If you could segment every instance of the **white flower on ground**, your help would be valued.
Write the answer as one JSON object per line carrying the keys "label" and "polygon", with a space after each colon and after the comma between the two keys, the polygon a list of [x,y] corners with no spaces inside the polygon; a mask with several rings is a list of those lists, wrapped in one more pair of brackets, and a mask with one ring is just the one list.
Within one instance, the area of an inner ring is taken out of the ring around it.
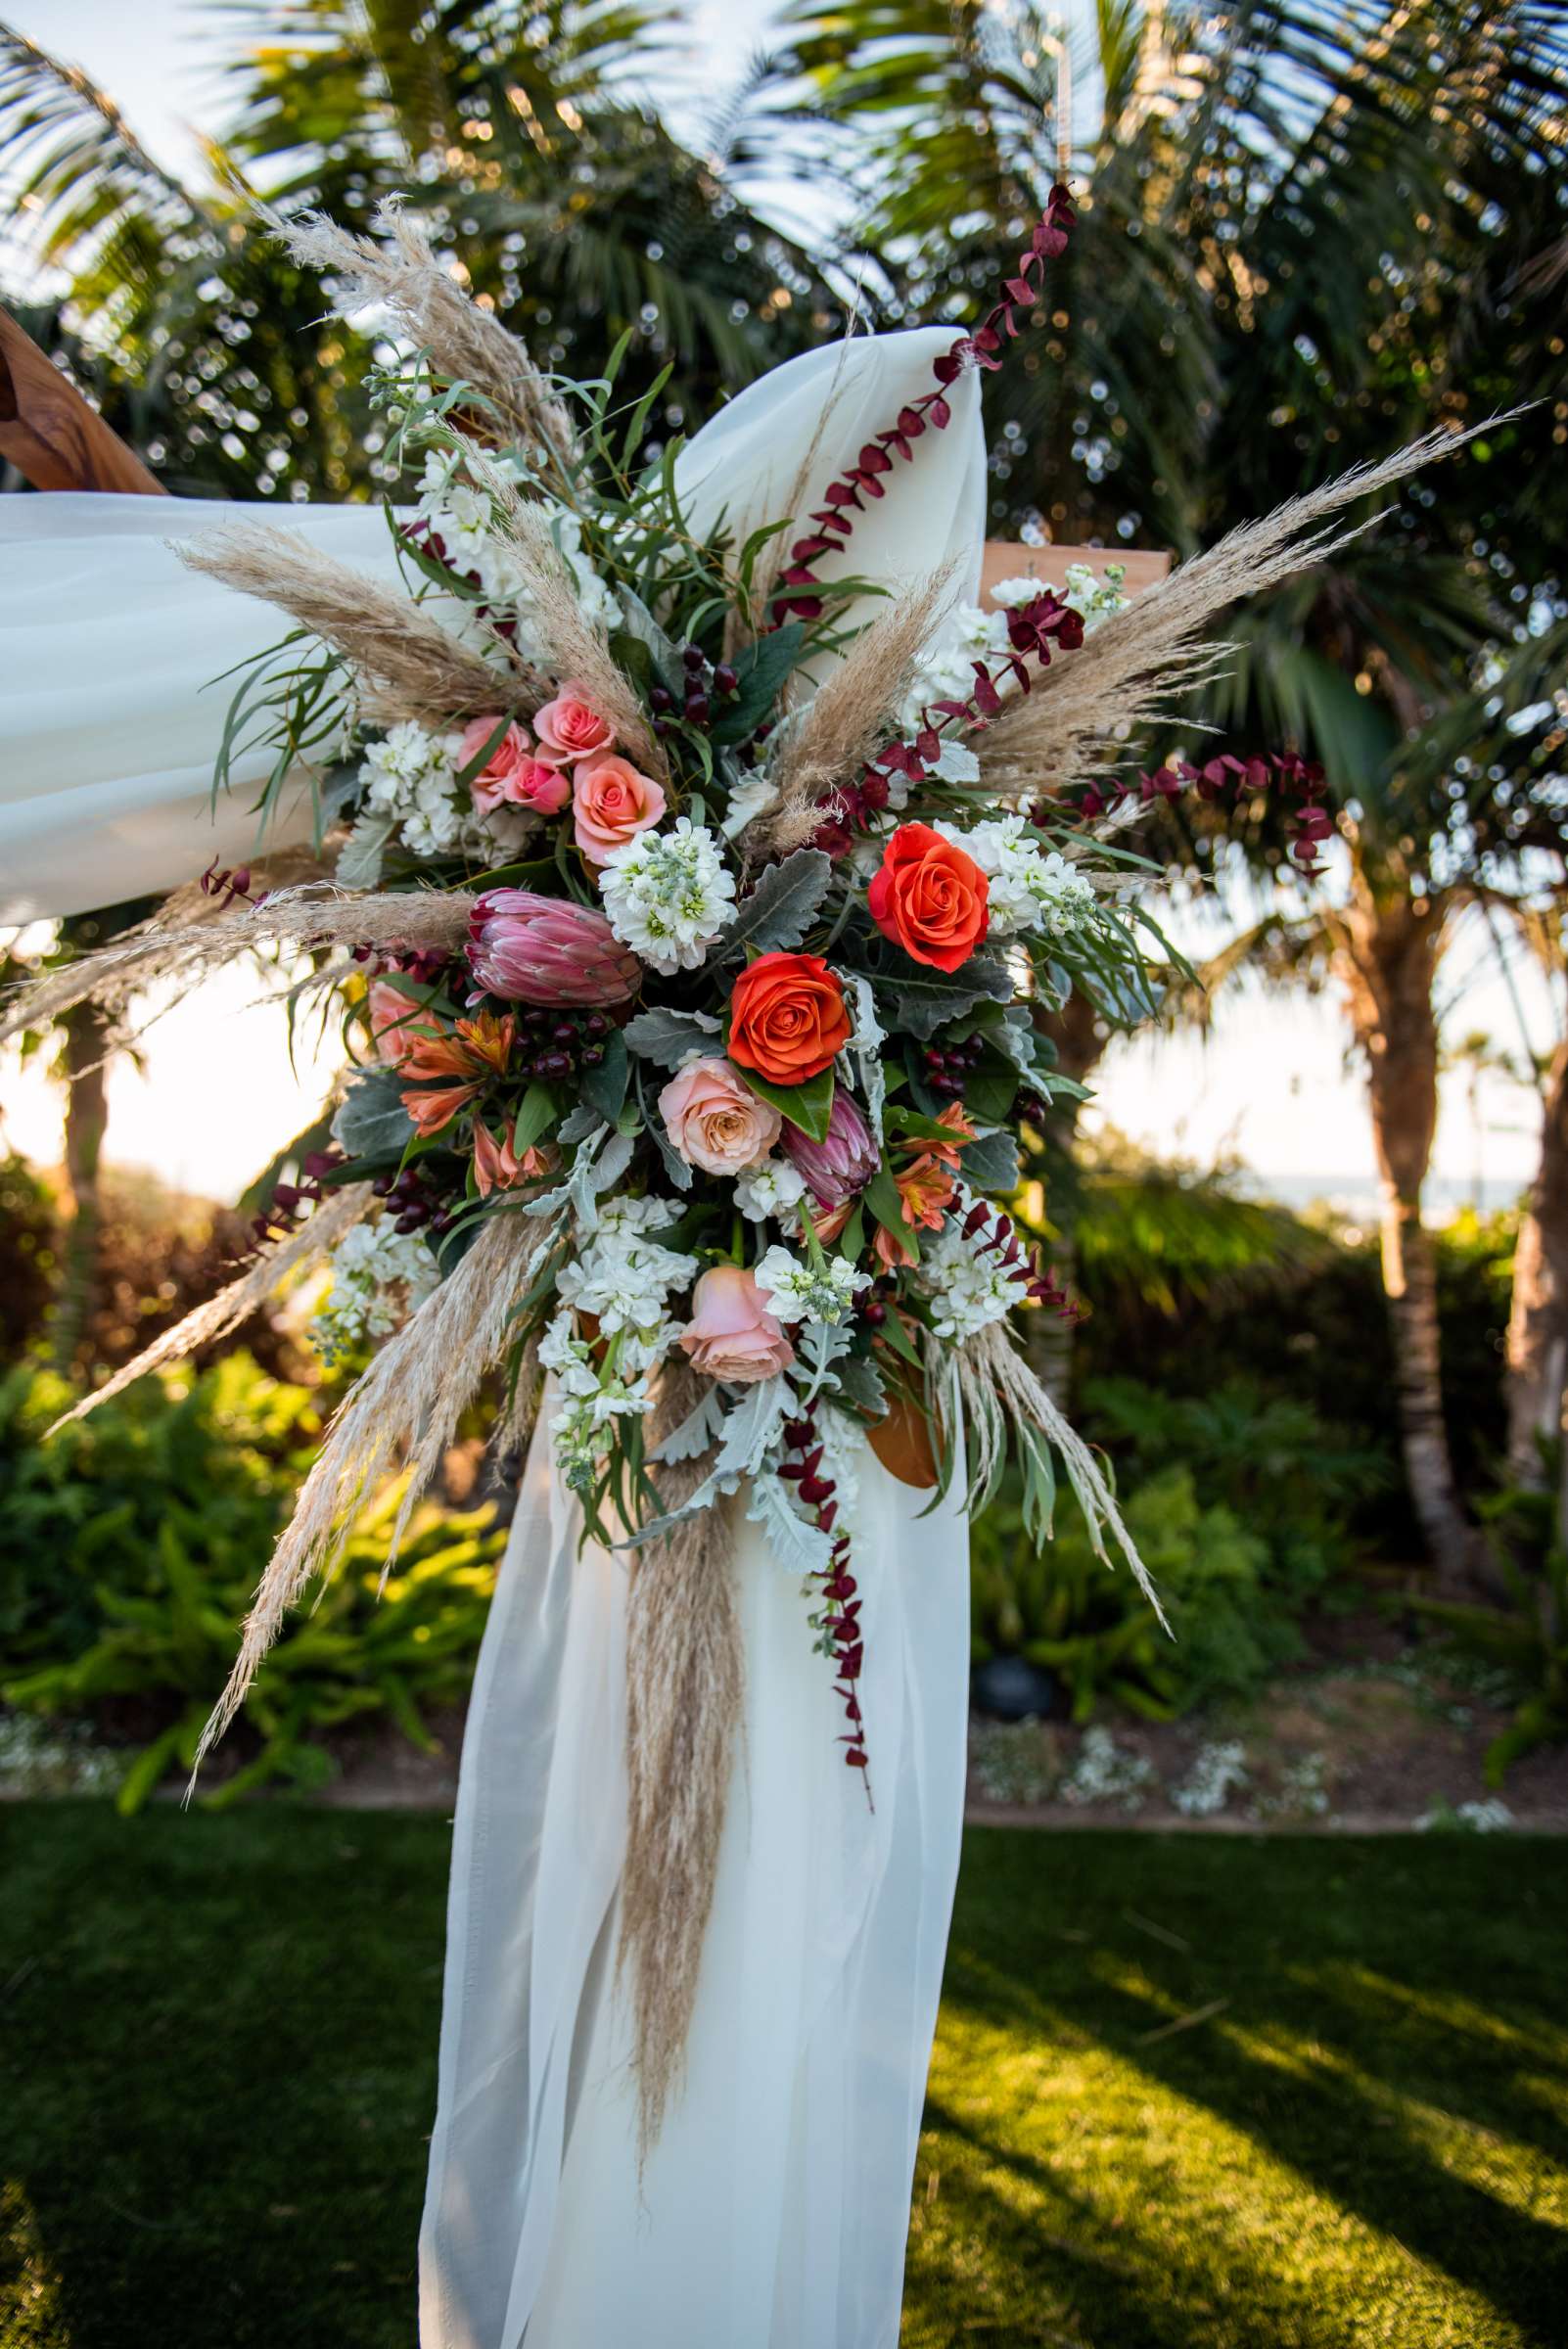
{"label": "white flower on ground", "polygon": [[976,824],[967,830],[944,820],[935,828],[969,854],[989,879],[990,935],[1002,937],[1025,929],[1056,940],[1067,937],[1092,920],[1096,906],[1094,891],[1060,853],[1042,849],[1038,834],[1024,815],[1013,813]]}
{"label": "white flower on ground", "polygon": [[680,969],[697,969],[734,911],[735,886],[714,834],[682,815],[669,832],[645,832],[613,852],[598,873],[605,910],[616,937],[654,969],[667,976]]}
{"label": "white flower on ground", "polygon": [[780,1322],[839,1323],[850,1317],[858,1290],[868,1284],[871,1276],[842,1257],[828,1257],[817,1267],[780,1244],[770,1247],[753,1269],[759,1286],[768,1294],[769,1308]]}

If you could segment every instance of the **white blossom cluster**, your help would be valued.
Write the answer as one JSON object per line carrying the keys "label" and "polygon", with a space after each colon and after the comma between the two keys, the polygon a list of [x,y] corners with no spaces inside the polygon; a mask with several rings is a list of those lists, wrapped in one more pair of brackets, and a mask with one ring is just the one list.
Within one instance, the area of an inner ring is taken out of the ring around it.
{"label": "white blossom cluster", "polygon": [[799,1170],[787,1159],[772,1156],[739,1176],[734,1185],[734,1202],[741,1215],[753,1221],[761,1222],[772,1218],[782,1221],[789,1217],[789,1211],[803,1198],[807,1185]]}
{"label": "white blossom cluster", "polygon": [[816,1264],[801,1258],[777,1243],[768,1249],[755,1267],[755,1277],[760,1287],[768,1294],[770,1311],[780,1322],[807,1321],[827,1325],[838,1325],[853,1313],[856,1292],[869,1283],[870,1275],[842,1257],[825,1258]]}
{"label": "white blossom cluster", "polygon": [[1091,922],[1097,905],[1093,889],[1059,852],[1042,849],[1037,829],[1022,814],[1010,813],[965,828],[940,821],[935,828],[969,854],[989,879],[990,935],[1000,937],[1026,930],[1059,940]]}
{"label": "white blossom cluster", "polygon": [[[899,714],[902,730],[908,734],[920,723],[922,712],[941,699],[963,699],[974,689],[973,663],[992,663],[1008,654],[1007,610],[1033,602],[1051,582],[1028,575],[999,582],[991,590],[996,610],[966,604],[954,607],[938,641],[921,657]],[[1082,617],[1086,633],[1128,603],[1123,588],[1125,566],[1108,564],[1103,578],[1086,565],[1068,565],[1059,598]]]}
{"label": "white blossom cluster", "polygon": [[646,831],[614,852],[599,871],[604,909],[616,937],[649,966],[667,976],[680,969],[697,969],[734,911],[735,886],[714,834],[682,815],[668,832]]}
{"label": "white blossom cluster", "polygon": [[360,770],[367,808],[392,816],[408,850],[423,858],[451,852],[471,843],[475,830],[471,807],[457,786],[462,736],[458,733],[432,734],[412,721],[402,721],[385,737],[367,743]]}
{"label": "white blossom cluster", "polygon": [[607,1350],[596,1360],[594,1347],[577,1333],[573,1313],[564,1310],[553,1318],[539,1344],[539,1360],[556,1378],[560,1403],[549,1423],[555,1456],[568,1487],[585,1497],[593,1493],[599,1455],[606,1446],[605,1429],[617,1417],[643,1414],[651,1407],[652,1391],[641,1371],[628,1373],[623,1359],[625,1348]]}
{"label": "white blossom cluster", "polygon": [[642,1369],[661,1357],[671,1337],[666,1311],[669,1293],[696,1278],[698,1259],[664,1247],[633,1225],[601,1225],[588,1246],[560,1272],[556,1288],[563,1303],[597,1318],[602,1335],[626,1339],[621,1350],[622,1362]]}
{"label": "white blossom cluster", "polygon": [[392,1334],[440,1282],[438,1265],[421,1233],[398,1233],[390,1220],[376,1214],[350,1228],[332,1254],[332,1290],[307,1328],[308,1341],[329,1366],[345,1353],[370,1341]]}
{"label": "white blossom cluster", "polygon": [[[427,451],[414,516],[440,543],[442,559],[454,573],[475,581],[486,608],[516,619],[527,635],[532,599],[515,554],[496,530],[491,492],[463,479],[464,451],[443,447]],[[576,589],[578,604],[591,626],[620,625],[621,610],[611,590],[582,553],[580,518],[565,507],[546,502],[543,509]],[[508,470],[508,460],[495,458],[498,470]]]}
{"label": "white blossom cluster", "polygon": [[996,1252],[983,1253],[982,1235],[966,1238],[961,1225],[971,1200],[960,1191],[955,1213],[948,1215],[941,1231],[928,1241],[922,1236],[919,1274],[933,1298],[933,1327],[938,1337],[956,1343],[1003,1317],[1021,1300],[1021,1287],[1001,1265]]}

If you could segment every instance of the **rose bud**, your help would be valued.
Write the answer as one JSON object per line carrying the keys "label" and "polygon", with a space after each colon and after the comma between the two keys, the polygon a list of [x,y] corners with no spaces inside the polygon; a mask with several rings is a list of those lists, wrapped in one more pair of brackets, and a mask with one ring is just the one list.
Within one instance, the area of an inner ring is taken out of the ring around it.
{"label": "rose bud", "polygon": [[540,1005],[608,1005],[629,999],[640,982],[641,968],[635,956],[617,941],[607,919],[597,910],[524,890],[499,889],[478,898],[470,920],[469,967],[480,989],[502,998]]}

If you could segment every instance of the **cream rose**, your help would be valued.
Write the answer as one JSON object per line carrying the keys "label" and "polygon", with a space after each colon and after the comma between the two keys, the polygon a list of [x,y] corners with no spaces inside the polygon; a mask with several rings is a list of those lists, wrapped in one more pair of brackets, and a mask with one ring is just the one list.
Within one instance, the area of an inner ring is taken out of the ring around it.
{"label": "cream rose", "polygon": [[716,1175],[738,1175],[761,1163],[779,1136],[783,1123],[779,1113],[753,1093],[725,1059],[709,1058],[689,1062],[662,1088],[658,1105],[671,1145],[686,1162]]}
{"label": "cream rose", "polygon": [[794,1350],[779,1321],[766,1309],[763,1294],[750,1270],[721,1264],[702,1274],[694,1289],[692,1317],[678,1341],[697,1370],[713,1378],[753,1384],[784,1370],[794,1359]]}

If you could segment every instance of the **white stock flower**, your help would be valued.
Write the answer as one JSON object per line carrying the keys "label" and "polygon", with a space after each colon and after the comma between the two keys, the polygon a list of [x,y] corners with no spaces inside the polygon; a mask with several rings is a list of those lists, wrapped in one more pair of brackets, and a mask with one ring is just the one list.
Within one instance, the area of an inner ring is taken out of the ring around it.
{"label": "white stock flower", "polygon": [[687,1285],[698,1273],[698,1259],[665,1248],[634,1231],[607,1232],[602,1227],[579,1257],[562,1268],[557,1284],[558,1297],[566,1304],[597,1316],[605,1336],[627,1330],[646,1340],[666,1319],[666,1302],[671,1290]]}
{"label": "white stock flower", "polygon": [[799,1170],[788,1159],[770,1158],[737,1178],[734,1188],[734,1201],[742,1216],[760,1223],[771,1217],[781,1219],[805,1194],[806,1182]]}
{"label": "white stock flower", "polygon": [[1097,904],[1093,890],[1059,852],[1042,849],[1038,832],[1022,814],[1011,813],[965,828],[942,820],[935,828],[970,855],[989,879],[990,934],[1002,937],[1026,929],[1056,940],[1068,936],[1092,919]]}
{"label": "white stock flower", "polygon": [[827,1257],[818,1267],[780,1244],[771,1246],[753,1268],[758,1285],[768,1294],[770,1309],[779,1322],[808,1321],[823,1324],[839,1324],[853,1313],[856,1292],[870,1282],[871,1275],[842,1257]]}
{"label": "white stock flower", "polygon": [[476,834],[471,807],[457,786],[462,737],[458,732],[432,734],[412,721],[402,721],[382,738],[366,743],[360,772],[368,806],[392,816],[406,846],[416,854],[426,856],[449,852],[471,843]]}
{"label": "white stock flower", "polygon": [[[995,1253],[978,1254],[979,1238],[965,1238],[960,1217],[950,1215],[933,1240],[923,1236],[918,1275],[932,1297],[934,1329],[939,1338],[956,1342],[1002,1318],[1022,1299],[1023,1289],[1001,1266]],[[968,1200],[960,1193],[960,1205],[967,1209]]]}
{"label": "white stock flower", "polygon": [[421,1233],[398,1233],[392,1222],[378,1212],[350,1228],[331,1254],[332,1289],[306,1331],[313,1348],[328,1364],[355,1345],[392,1334],[439,1283],[439,1269]]}
{"label": "white stock flower", "polygon": [[604,907],[616,937],[649,966],[667,976],[679,969],[698,969],[734,909],[735,886],[714,834],[682,815],[669,832],[646,831],[613,852],[598,873]]}

